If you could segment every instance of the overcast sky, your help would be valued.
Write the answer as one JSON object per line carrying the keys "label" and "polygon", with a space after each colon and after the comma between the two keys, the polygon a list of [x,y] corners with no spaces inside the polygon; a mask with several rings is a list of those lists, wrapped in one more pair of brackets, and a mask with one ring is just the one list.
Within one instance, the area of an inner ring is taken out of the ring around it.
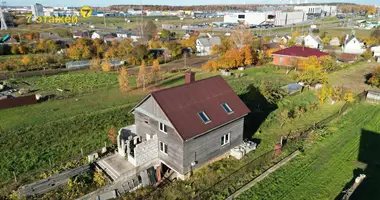
{"label": "overcast sky", "polygon": [[[123,0],[38,0],[40,1],[32,0],[4,0],[8,3],[6,4],[12,6],[28,5],[28,6],[36,3],[40,3],[44,5],[51,6],[81,6],[85,5],[96,6],[104,6],[120,4],[136,4],[140,6],[141,0],[127,0],[129,1]],[[142,4],[152,4],[175,5],[175,6],[182,5],[194,5],[217,4],[257,4],[266,3],[281,4],[280,0],[209,0],[207,1],[201,0],[181,1],[175,0],[142,0]],[[359,4],[364,4],[373,5],[378,0],[334,0],[333,2],[351,2]],[[332,2],[331,0],[308,0],[309,2],[318,3],[328,2]],[[294,3],[298,0],[293,0]],[[302,3],[304,0],[301,0]]]}

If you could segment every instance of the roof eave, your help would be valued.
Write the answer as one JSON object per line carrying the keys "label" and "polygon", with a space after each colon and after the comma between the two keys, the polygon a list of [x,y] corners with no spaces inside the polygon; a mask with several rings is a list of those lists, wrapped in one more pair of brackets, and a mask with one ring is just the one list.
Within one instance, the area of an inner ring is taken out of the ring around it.
{"label": "roof eave", "polygon": [[242,118],[248,115],[251,111],[250,111],[245,114],[233,119],[226,122],[218,126],[212,128],[202,133],[192,137],[184,140],[184,141],[188,141],[194,139],[198,137],[200,137],[206,134],[223,126],[237,120]]}

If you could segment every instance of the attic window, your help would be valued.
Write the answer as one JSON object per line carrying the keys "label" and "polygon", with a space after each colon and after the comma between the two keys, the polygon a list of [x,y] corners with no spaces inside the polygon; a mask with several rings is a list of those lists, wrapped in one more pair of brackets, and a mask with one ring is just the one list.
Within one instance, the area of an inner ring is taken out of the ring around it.
{"label": "attic window", "polygon": [[210,118],[208,117],[204,111],[200,112],[198,114],[204,123],[206,124],[210,122],[211,122]]}
{"label": "attic window", "polygon": [[220,105],[224,108],[223,109],[229,114],[232,114],[233,112],[233,111],[229,106],[227,103],[224,103]]}

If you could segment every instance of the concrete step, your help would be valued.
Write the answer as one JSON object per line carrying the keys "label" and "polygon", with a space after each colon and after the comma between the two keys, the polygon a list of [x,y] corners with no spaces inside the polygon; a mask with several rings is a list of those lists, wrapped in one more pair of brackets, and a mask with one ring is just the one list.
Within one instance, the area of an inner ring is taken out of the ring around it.
{"label": "concrete step", "polygon": [[113,181],[117,180],[120,176],[120,174],[115,170],[106,162],[104,160],[100,160],[96,162],[97,165],[106,173],[107,173],[108,176],[111,177],[112,181]]}

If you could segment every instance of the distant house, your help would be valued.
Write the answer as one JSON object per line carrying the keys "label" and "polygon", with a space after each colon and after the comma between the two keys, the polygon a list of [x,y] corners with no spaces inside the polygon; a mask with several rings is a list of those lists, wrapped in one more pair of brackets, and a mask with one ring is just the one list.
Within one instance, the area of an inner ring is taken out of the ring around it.
{"label": "distant house", "polygon": [[275,36],[271,41],[273,43],[281,43],[286,44],[291,38],[291,36],[286,35],[282,37]]}
{"label": "distant house", "polygon": [[40,40],[44,39],[57,40],[61,40],[62,38],[56,33],[46,33],[44,32],[39,34],[41,35],[39,36]]}
{"label": "distant house", "polygon": [[370,48],[372,49],[370,49],[374,57],[380,57],[380,45],[376,46]]}
{"label": "distant house", "polygon": [[271,41],[271,43],[280,43],[281,41],[281,37],[275,36]]}
{"label": "distant house", "polygon": [[360,41],[353,35],[349,37],[347,34],[344,44],[342,46],[342,52],[346,53],[357,54],[361,54],[365,52],[366,50],[363,42]]}
{"label": "distant house", "polygon": [[216,45],[220,45],[221,43],[221,41],[219,37],[211,37],[207,38],[198,38],[196,41],[196,45],[197,55],[202,56],[212,55],[211,54],[211,48]]}
{"label": "distant house", "polygon": [[73,33],[73,37],[74,39],[79,38],[90,38],[90,33],[87,31],[77,31]]}
{"label": "distant house", "polygon": [[195,81],[195,76],[194,72],[187,71],[185,75],[185,84],[175,87],[160,90],[153,92],[147,96],[131,110],[134,115],[135,124],[121,129],[117,137],[118,153],[123,158],[137,167],[143,166],[147,163],[153,163],[172,170],[178,178],[185,179],[192,171],[201,167],[224,155],[228,154],[230,150],[242,144],[243,142],[244,118],[250,111],[228,84],[221,76],[217,76],[197,81]]}
{"label": "distant house", "polygon": [[281,45],[277,43],[266,43],[268,44],[263,44],[261,48],[264,52],[265,51],[272,49],[283,49],[283,45]]}
{"label": "distant house", "polygon": [[289,42],[289,40],[293,37],[286,35],[282,37],[281,40],[284,44]]}
{"label": "distant house", "polygon": [[305,37],[304,38],[304,45],[307,47],[317,49],[321,49],[319,50],[323,49],[322,41],[320,37],[319,36],[315,36],[311,34],[310,34]]}
{"label": "distant house", "polygon": [[337,61],[339,62],[350,63],[354,62],[358,59],[358,55],[356,54],[342,53],[337,56]]}
{"label": "distant house", "polygon": [[107,43],[112,43],[110,42],[115,41],[120,42],[124,40],[123,38],[120,38],[112,36],[106,36],[108,37],[104,37],[104,42]]}
{"label": "distant house", "polygon": [[129,38],[131,35],[131,33],[122,31],[117,33],[116,32],[117,37],[122,38]]}
{"label": "distant house", "polygon": [[329,44],[332,46],[340,46],[340,39],[338,37],[334,37],[330,40]]}
{"label": "distant house", "polygon": [[101,39],[108,38],[112,38],[117,37],[115,36],[110,33],[104,33],[98,32],[94,32],[91,37],[91,39]]}
{"label": "distant house", "polygon": [[272,53],[273,59],[273,63],[274,65],[287,66],[292,66],[292,60],[295,58],[305,58],[313,56],[320,57],[327,56],[328,54],[319,50],[311,48],[299,46],[291,46],[293,47],[286,48]]}

